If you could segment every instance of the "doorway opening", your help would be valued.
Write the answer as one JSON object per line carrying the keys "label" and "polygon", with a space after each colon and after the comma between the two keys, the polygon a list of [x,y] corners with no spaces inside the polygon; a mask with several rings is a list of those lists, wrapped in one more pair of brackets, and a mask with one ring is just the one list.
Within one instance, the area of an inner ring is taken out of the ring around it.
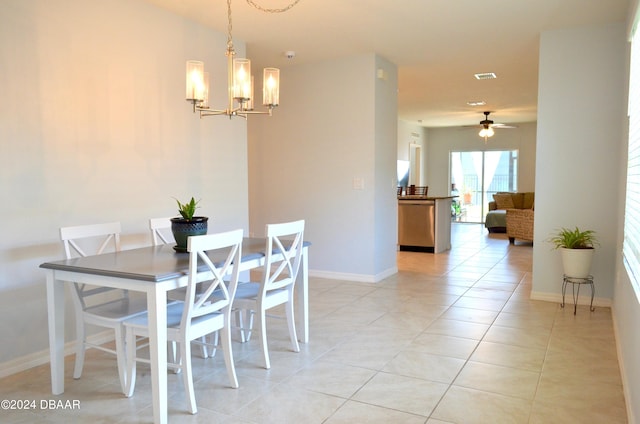
{"label": "doorway opening", "polygon": [[409,185],[414,185],[418,186],[421,185],[422,160],[421,159],[421,144],[411,143],[409,145]]}
{"label": "doorway opening", "polygon": [[489,202],[493,200],[493,194],[500,192],[517,192],[518,150],[506,150],[502,151],[450,151],[450,177],[452,193],[457,196],[457,208],[451,212],[456,221],[463,222],[484,223]]}

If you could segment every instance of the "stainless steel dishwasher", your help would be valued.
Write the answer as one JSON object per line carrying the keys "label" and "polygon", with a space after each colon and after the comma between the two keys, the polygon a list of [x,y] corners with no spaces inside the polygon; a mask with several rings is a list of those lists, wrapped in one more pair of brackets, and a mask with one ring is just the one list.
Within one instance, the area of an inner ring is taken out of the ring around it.
{"label": "stainless steel dishwasher", "polygon": [[400,250],[407,250],[433,252],[435,244],[435,200],[398,199],[398,242]]}

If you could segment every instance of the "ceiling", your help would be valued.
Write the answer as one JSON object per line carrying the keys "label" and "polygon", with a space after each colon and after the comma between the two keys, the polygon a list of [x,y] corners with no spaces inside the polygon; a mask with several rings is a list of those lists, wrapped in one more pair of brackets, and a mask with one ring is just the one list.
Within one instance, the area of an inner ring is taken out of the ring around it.
{"label": "ceiling", "polygon": [[[246,42],[248,55],[254,69],[270,66],[282,68],[296,64],[306,64],[355,54],[376,53],[398,66],[398,118],[427,128],[478,124],[484,117],[483,110],[493,111],[490,118],[500,123],[532,122],[536,120],[539,37],[541,31],[625,22],[629,0],[405,0],[401,1],[365,0],[301,0],[285,13],[266,13],[251,6],[250,1],[264,8],[283,8],[295,0],[234,0],[232,4],[233,38]],[[225,0],[143,0],[211,27],[223,33],[227,32],[227,6]],[[497,80],[476,80],[473,74],[495,72]],[[485,106],[468,106],[467,101],[486,101]],[[295,51],[294,59],[286,59],[285,51]]]}

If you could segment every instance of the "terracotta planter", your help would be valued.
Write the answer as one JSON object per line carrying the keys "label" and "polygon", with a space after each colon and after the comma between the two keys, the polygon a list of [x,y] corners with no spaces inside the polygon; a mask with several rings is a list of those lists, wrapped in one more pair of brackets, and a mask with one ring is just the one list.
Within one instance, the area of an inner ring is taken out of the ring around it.
{"label": "terracotta planter", "polygon": [[563,265],[564,273],[567,277],[582,278],[589,277],[594,250],[593,248],[581,249],[576,249],[560,248]]}
{"label": "terracotta planter", "polygon": [[207,234],[208,226],[208,217],[193,217],[190,221],[180,217],[171,218],[171,229],[176,243],[175,250],[179,252],[187,252],[187,240],[189,236],[202,235]]}

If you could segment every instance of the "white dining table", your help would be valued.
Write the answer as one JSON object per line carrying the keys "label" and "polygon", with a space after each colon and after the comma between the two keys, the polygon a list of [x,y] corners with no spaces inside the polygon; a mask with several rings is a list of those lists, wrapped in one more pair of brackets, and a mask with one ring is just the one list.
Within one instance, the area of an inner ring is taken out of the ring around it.
{"label": "white dining table", "polygon": [[[65,299],[65,283],[72,282],[123,289],[146,294],[150,330],[149,337],[153,406],[153,422],[163,424],[168,422],[167,385],[167,339],[166,322],[167,292],[187,285],[189,254],[176,252],[171,244],[139,248],[111,253],[43,263],[39,266],[46,271],[46,279],[52,392],[56,396],[64,392]],[[301,266],[296,283],[296,325],[299,341],[308,344],[308,250],[310,243],[304,242]],[[265,238],[244,238],[242,246],[242,255],[240,271],[247,271],[264,265],[266,242]],[[209,252],[213,262],[225,260],[225,252]],[[204,271],[198,278],[204,281],[210,276]],[[275,260],[280,255],[273,255]]]}

